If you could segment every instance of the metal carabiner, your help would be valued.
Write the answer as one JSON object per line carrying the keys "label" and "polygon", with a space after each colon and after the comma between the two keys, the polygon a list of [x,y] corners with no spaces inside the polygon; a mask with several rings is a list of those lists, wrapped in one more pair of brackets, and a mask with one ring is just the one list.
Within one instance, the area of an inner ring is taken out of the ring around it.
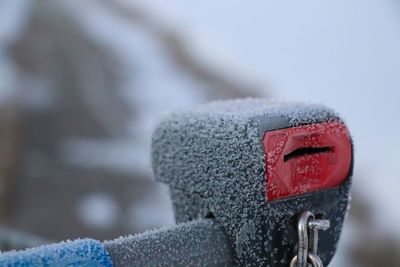
{"label": "metal carabiner", "polygon": [[[297,262],[298,267],[307,267],[307,262],[309,251],[308,225],[308,223],[310,219],[315,220],[315,217],[313,213],[309,211],[306,211],[302,212],[299,218],[297,227],[298,235],[298,249],[297,258],[298,264]],[[315,239],[313,237],[313,244]],[[314,244],[313,246],[313,251],[314,249]],[[317,252],[312,251],[315,253]]]}
{"label": "metal carabiner", "polygon": [[306,210],[301,213],[299,217],[297,226],[298,238],[298,249],[297,254],[292,260],[289,267],[307,267],[309,262],[314,267],[323,267],[323,264],[321,260],[317,255],[318,243],[318,230],[327,230],[330,226],[330,221],[321,219],[316,221],[315,216],[312,212]]}
{"label": "metal carabiner", "polygon": [[[317,255],[312,252],[309,252],[307,256],[307,258],[306,265],[308,262],[311,263],[312,267],[323,267],[323,264],[321,260]],[[298,256],[295,256],[290,263],[290,267],[297,267],[297,266],[298,260],[297,262]]]}

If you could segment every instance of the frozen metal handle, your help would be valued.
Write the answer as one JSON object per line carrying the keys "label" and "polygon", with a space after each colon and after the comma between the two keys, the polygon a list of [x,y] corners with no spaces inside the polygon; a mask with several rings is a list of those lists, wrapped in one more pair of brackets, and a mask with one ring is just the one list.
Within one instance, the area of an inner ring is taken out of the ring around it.
{"label": "frozen metal handle", "polygon": [[206,219],[180,224],[175,227],[151,231],[135,235],[104,242],[104,244],[110,255],[115,266],[150,266],[154,267],[169,266],[206,266],[213,267],[232,266],[233,256],[231,246],[224,233],[218,224],[211,219]]}

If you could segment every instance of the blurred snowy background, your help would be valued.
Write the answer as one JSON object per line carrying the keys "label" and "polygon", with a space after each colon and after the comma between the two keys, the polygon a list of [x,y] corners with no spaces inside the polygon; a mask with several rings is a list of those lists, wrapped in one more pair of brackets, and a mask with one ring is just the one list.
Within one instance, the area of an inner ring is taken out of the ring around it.
{"label": "blurred snowy background", "polygon": [[104,239],[173,223],[172,211],[165,187],[152,182],[149,158],[149,142],[152,128],[157,115],[172,108],[187,107],[212,100],[251,96],[262,96],[277,99],[320,102],[335,108],[347,121],[355,142],[356,159],[352,208],[339,249],[332,266],[400,266],[400,184],[397,157],[400,146],[400,104],[400,2],[395,0],[275,1],[204,0],[200,1],[176,0],[1,0],[0,5],[0,239],[4,249],[29,246],[45,242],[87,236]]}

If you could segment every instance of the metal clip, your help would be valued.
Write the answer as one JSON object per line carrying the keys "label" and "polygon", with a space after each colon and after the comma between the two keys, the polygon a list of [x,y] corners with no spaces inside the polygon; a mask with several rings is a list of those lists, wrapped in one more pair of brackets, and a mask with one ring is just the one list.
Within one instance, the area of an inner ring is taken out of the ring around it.
{"label": "metal clip", "polygon": [[330,226],[330,220],[325,220],[315,219],[315,215],[309,211],[303,211],[299,217],[297,228],[299,241],[298,246],[298,251],[297,255],[293,258],[290,264],[290,267],[307,267],[309,262],[314,267],[323,267],[323,263],[317,254],[318,244],[318,230],[327,230]]}

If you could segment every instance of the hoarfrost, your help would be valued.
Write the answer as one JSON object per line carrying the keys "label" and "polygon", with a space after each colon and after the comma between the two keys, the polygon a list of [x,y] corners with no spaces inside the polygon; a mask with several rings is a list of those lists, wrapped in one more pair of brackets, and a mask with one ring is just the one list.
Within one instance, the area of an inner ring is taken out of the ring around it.
{"label": "hoarfrost", "polygon": [[[272,102],[261,99],[246,99],[211,103],[194,108],[170,113],[161,120],[153,135],[152,153],[153,167],[156,179],[169,185],[177,221],[184,222],[206,217],[210,212],[226,233],[235,253],[235,264],[239,266],[267,266],[282,259],[286,262],[294,254],[293,246],[297,241],[291,219],[301,210],[311,207],[317,212],[321,212],[319,200],[312,201],[301,196],[278,203],[265,201],[266,179],[266,157],[260,140],[266,131],[321,122],[342,121],[334,111],[321,105],[305,103],[288,103]],[[349,183],[345,182],[343,186],[328,192],[314,194],[322,198],[330,199],[329,215],[338,212],[345,215],[347,208]],[[343,218],[339,217],[328,232],[336,244],[340,234]],[[332,254],[328,249],[327,253],[321,252],[321,258],[326,263],[331,259]],[[277,233],[289,233],[290,238],[277,238]],[[277,155],[271,155],[272,161]]]}
{"label": "hoarfrost", "polygon": [[101,243],[92,239],[79,239],[79,240],[63,242],[55,244],[37,247],[32,249],[28,249],[24,251],[13,251],[0,254],[0,266],[46,266],[50,267],[67,266],[80,266],[103,267],[112,267],[113,264],[109,255]]}

